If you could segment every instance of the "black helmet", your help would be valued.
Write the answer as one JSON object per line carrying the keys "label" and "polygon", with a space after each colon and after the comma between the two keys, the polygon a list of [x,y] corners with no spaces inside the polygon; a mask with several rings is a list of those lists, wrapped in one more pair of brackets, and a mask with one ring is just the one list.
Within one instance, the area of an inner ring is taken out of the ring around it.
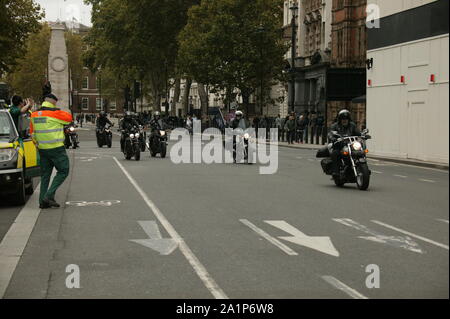
{"label": "black helmet", "polygon": [[132,116],[132,112],[128,111],[125,113],[125,118],[131,118]]}
{"label": "black helmet", "polygon": [[106,116],[106,112],[105,111],[101,111],[100,113],[100,117],[105,117]]}
{"label": "black helmet", "polygon": [[346,120],[344,119],[351,121],[351,115],[350,111],[349,111],[345,109],[341,111],[340,111],[338,115],[338,119],[337,117],[339,124],[342,120]]}

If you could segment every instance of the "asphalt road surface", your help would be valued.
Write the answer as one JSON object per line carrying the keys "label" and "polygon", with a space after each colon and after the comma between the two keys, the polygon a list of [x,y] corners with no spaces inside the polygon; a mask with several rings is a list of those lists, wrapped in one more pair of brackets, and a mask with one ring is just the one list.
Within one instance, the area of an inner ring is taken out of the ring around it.
{"label": "asphalt road surface", "polygon": [[[23,208],[1,204],[0,216],[0,297],[11,298],[271,298],[279,299],[330,298],[449,298],[449,178],[445,171],[370,160],[373,175],[369,192],[360,192],[353,184],[339,189],[322,172],[314,151],[279,148],[279,171],[273,175],[260,175],[258,165],[206,164],[173,164],[170,159],[151,158],[147,150],[139,162],[125,160],[119,149],[117,135],[112,149],[96,148],[94,131],[86,129],[80,131],[81,149],[68,151],[72,164],[70,177],[57,194],[57,200],[64,204],[62,209],[38,211],[36,193]],[[73,283],[79,278],[80,288],[69,289]]]}

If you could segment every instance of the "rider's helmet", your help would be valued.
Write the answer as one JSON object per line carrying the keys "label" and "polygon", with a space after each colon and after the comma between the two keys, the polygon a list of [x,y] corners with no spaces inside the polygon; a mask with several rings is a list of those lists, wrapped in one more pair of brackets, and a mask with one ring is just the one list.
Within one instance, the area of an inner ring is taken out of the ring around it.
{"label": "rider's helmet", "polygon": [[132,112],[131,111],[127,111],[125,114],[125,118],[128,119],[130,119],[132,116]]}
{"label": "rider's helmet", "polygon": [[156,111],[154,114],[154,118],[157,120],[159,120],[161,115],[160,112]]}
{"label": "rider's helmet", "polygon": [[343,120],[348,120],[350,123],[351,119],[351,112],[345,109],[341,111],[340,111],[337,118],[338,119],[338,123],[342,123]]}
{"label": "rider's helmet", "polygon": [[242,111],[236,111],[236,112],[235,114],[236,118],[241,119],[243,116],[244,115]]}
{"label": "rider's helmet", "polygon": [[106,112],[105,111],[101,111],[99,115],[101,116],[99,117],[106,117]]}

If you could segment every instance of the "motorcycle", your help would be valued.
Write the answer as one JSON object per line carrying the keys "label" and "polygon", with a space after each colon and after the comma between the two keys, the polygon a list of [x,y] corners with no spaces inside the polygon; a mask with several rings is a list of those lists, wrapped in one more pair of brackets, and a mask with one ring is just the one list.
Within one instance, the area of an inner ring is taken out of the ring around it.
{"label": "motorcycle", "polygon": [[112,136],[111,127],[112,127],[109,123],[105,125],[105,127],[97,129],[97,144],[99,148],[101,148],[105,145],[109,147],[107,148],[111,148],[112,146]]}
{"label": "motorcycle", "polygon": [[[249,161],[250,145],[250,139],[252,138],[250,134],[246,132],[242,132],[238,135],[233,136],[233,157],[234,163],[238,163],[238,157],[237,150],[242,148],[243,152],[243,156],[244,162],[250,165],[253,163]],[[242,154],[239,156],[242,157]]]}
{"label": "motorcycle", "polygon": [[168,141],[167,133],[165,130],[161,129],[157,128],[159,129],[154,129],[152,133],[149,138],[149,148],[151,156],[152,157],[156,157],[157,153],[161,155],[161,159],[166,157]]}
{"label": "motorcycle", "polygon": [[339,176],[332,176],[336,186],[341,187],[348,183],[356,183],[359,190],[365,191],[369,188],[371,173],[367,161],[367,155],[369,151],[367,148],[366,141],[372,138],[371,137],[368,130],[364,130],[361,136],[341,136],[336,132],[332,132],[337,141],[335,142],[324,149],[319,150],[317,153],[317,158],[324,158],[321,162],[322,169],[326,175],[333,175],[333,163],[330,157],[330,151],[336,147],[340,148],[340,154],[338,163],[340,172]]}
{"label": "motorcycle", "polygon": [[73,147],[73,149],[77,149],[79,146],[79,140],[78,135],[75,129],[77,126],[72,124],[71,125],[65,126],[64,130],[65,136],[65,140],[64,144],[67,150],[68,149],[71,147]]}
{"label": "motorcycle", "polygon": [[125,137],[123,151],[126,160],[131,160],[132,157],[134,157],[136,161],[140,161],[140,155],[141,155],[139,139],[140,137],[139,128],[135,126],[128,131],[123,131],[123,134],[127,135]]}

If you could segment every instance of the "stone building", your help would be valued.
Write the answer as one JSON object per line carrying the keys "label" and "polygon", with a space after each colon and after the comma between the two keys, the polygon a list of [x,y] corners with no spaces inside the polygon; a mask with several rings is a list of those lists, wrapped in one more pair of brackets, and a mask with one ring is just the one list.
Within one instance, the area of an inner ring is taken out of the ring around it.
{"label": "stone building", "polygon": [[[364,110],[364,104],[354,105],[351,100],[365,95],[365,63],[366,37],[365,32],[366,0],[297,0],[299,9],[296,29],[297,33],[297,43],[295,63],[295,93],[294,110],[298,113],[320,113],[326,116],[327,125],[330,126],[339,110],[347,107],[356,113],[356,120],[361,125],[365,119]],[[290,16],[289,7],[297,1],[285,1],[285,15]],[[285,24],[289,23],[289,19],[285,17]]]}

